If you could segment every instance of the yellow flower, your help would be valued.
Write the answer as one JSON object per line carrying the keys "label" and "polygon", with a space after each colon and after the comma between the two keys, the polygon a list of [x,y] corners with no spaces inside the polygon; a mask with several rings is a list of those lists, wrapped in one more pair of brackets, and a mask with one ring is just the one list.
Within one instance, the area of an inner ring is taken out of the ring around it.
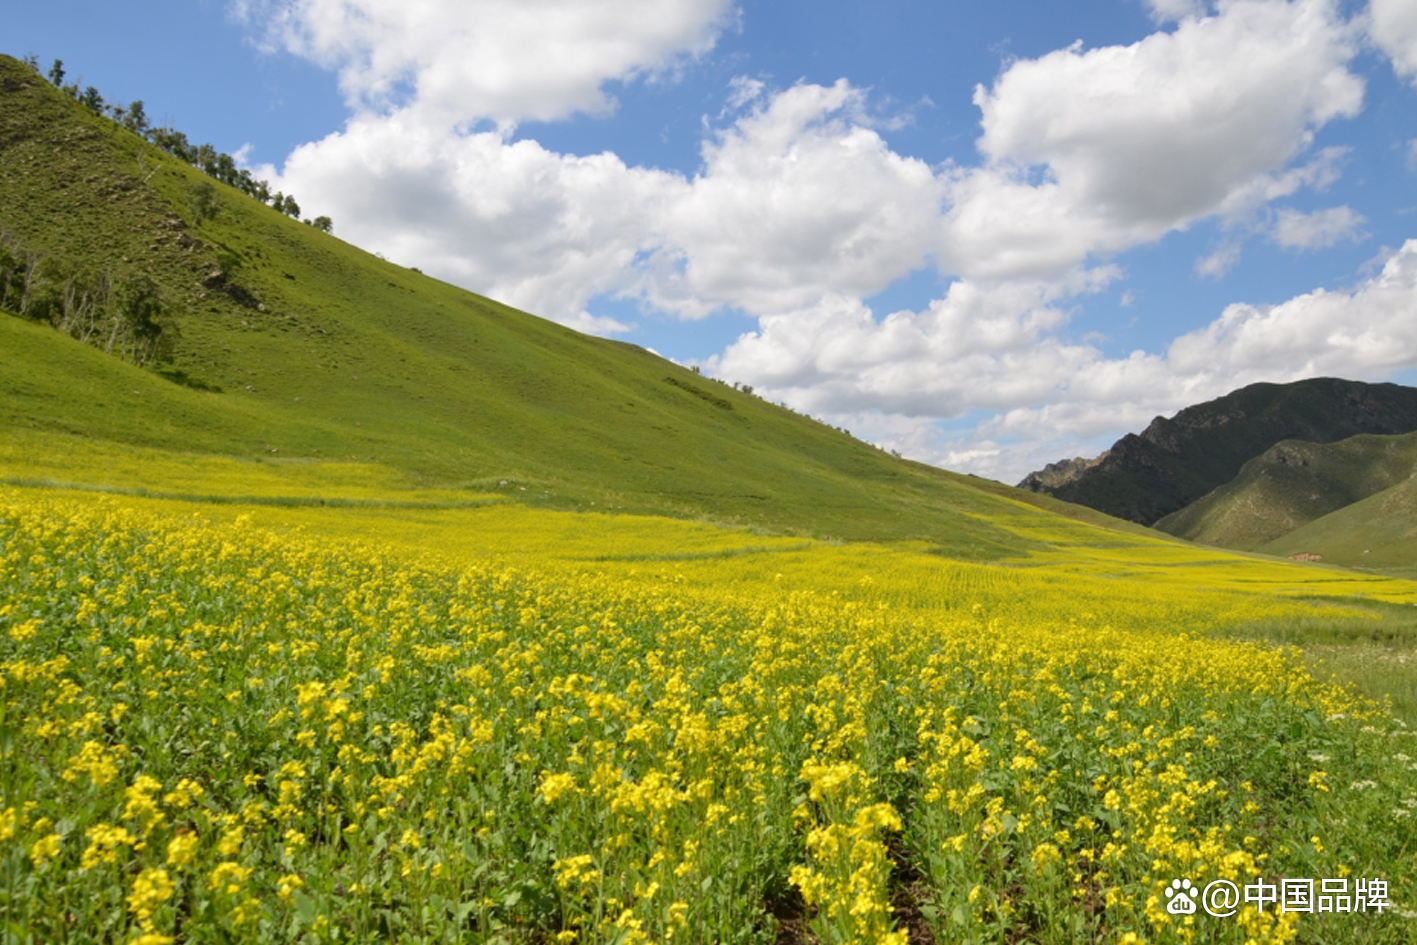
{"label": "yellow flower", "polygon": [[81,869],[88,870],[101,863],[113,863],[117,861],[117,852],[120,847],[136,845],[137,839],[125,828],[100,823],[88,829],[84,834],[90,841],[81,858]]}
{"label": "yellow flower", "polygon": [[541,796],[546,803],[552,803],[565,794],[576,790],[576,781],[571,775],[563,773],[555,774],[548,772],[543,772],[541,791]]}
{"label": "yellow flower", "polygon": [[163,796],[164,802],[181,810],[190,806],[193,800],[202,796],[205,792],[199,783],[189,779],[183,778],[177,785],[174,790]]}
{"label": "yellow flower", "polygon": [[125,789],[126,801],[123,818],[140,822],[145,836],[166,819],[165,815],[158,809],[157,804],[152,795],[161,789],[161,783],[148,775],[140,775],[131,786]]}
{"label": "yellow flower", "polygon": [[23,642],[33,637],[43,622],[38,619],[32,619],[18,624],[11,627],[8,632],[9,636],[17,642]]}
{"label": "yellow flower", "polygon": [[1035,869],[1041,871],[1052,865],[1059,863],[1062,858],[1059,849],[1051,843],[1042,843],[1034,848],[1031,857]]}
{"label": "yellow flower", "polygon": [[172,945],[176,940],[172,937],[153,932],[145,932],[137,938],[132,940],[128,945]]}
{"label": "yellow flower", "polygon": [[556,882],[561,888],[566,889],[577,883],[587,885],[595,883],[600,877],[600,871],[590,868],[593,862],[593,857],[588,854],[584,854],[556,861],[553,865],[553,869],[556,873]]}
{"label": "yellow flower", "polygon": [[292,828],[287,830],[284,836],[284,855],[288,857],[292,856],[307,845],[307,837],[299,831]]}
{"label": "yellow flower", "polygon": [[87,741],[81,748],[79,754],[71,758],[68,766],[61,775],[65,781],[76,782],[80,775],[87,774],[94,786],[102,787],[116,778],[120,772],[115,754],[96,741]]}
{"label": "yellow flower", "polygon": [[212,872],[209,877],[209,889],[214,892],[223,891],[228,895],[237,895],[241,891],[241,887],[254,870],[249,867],[243,867],[234,862],[228,861],[219,864]]}
{"label": "yellow flower", "polygon": [[235,824],[224,831],[217,845],[217,852],[219,856],[226,858],[236,855],[243,845],[245,832],[244,826],[240,824]]}
{"label": "yellow flower", "polygon": [[61,848],[62,836],[56,833],[52,833],[40,839],[33,844],[30,851],[30,857],[37,869],[50,860],[58,856]]}
{"label": "yellow flower", "polygon": [[187,866],[193,860],[198,844],[198,838],[196,834],[190,832],[179,835],[169,842],[167,849],[167,865],[179,868]]}
{"label": "yellow flower", "polygon": [[296,890],[305,886],[304,882],[297,874],[287,874],[282,876],[278,883],[278,897],[284,902],[289,902],[292,898]]}
{"label": "yellow flower", "polygon": [[141,925],[149,922],[157,908],[172,896],[174,885],[165,869],[156,868],[143,870],[134,878],[132,889],[127,899],[129,908]]}

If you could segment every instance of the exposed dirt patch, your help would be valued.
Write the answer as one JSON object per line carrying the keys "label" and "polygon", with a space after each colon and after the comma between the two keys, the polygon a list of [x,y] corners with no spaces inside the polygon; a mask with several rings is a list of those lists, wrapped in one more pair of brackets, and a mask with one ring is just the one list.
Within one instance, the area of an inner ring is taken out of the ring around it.
{"label": "exposed dirt patch", "polygon": [[1075,863],[1076,870],[1085,877],[1080,891],[1074,894],[1091,927],[1088,942],[1098,945],[1111,940],[1109,927],[1104,922],[1106,907],[1106,883],[1096,878],[1099,869],[1095,860],[1080,858]]}
{"label": "exposed dirt patch", "polygon": [[897,928],[906,931],[910,945],[935,945],[936,940],[929,921],[921,908],[926,902],[928,887],[924,876],[909,857],[899,834],[891,837],[888,850],[893,866],[891,877],[893,890],[892,901],[892,914]]}
{"label": "exposed dirt patch", "polygon": [[816,945],[816,940],[809,927],[811,911],[796,888],[791,888],[788,893],[765,903],[765,911],[776,920],[777,933],[775,941],[777,945]]}

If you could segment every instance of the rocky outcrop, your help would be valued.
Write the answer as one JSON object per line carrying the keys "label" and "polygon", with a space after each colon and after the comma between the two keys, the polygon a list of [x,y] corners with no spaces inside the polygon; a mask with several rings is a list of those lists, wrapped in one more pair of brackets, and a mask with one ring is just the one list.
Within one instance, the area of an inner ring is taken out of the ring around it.
{"label": "rocky outcrop", "polygon": [[1030,473],[1017,486],[1036,493],[1048,493],[1074,480],[1107,457],[1109,453],[1104,451],[1100,456],[1091,459],[1080,457],[1062,460],[1047,465],[1041,470]]}

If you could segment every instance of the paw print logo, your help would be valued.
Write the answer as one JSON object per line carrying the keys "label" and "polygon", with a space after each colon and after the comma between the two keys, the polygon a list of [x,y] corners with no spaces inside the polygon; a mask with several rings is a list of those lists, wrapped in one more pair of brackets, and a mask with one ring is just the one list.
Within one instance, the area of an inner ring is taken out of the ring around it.
{"label": "paw print logo", "polygon": [[1169,914],[1178,915],[1192,914],[1196,912],[1196,898],[1199,891],[1193,887],[1189,879],[1175,879],[1165,890],[1165,895],[1167,899],[1166,910]]}

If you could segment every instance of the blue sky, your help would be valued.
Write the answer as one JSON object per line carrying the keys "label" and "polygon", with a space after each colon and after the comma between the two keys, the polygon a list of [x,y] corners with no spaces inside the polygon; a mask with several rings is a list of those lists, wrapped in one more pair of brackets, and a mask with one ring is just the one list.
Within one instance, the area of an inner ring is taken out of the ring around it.
{"label": "blue sky", "polygon": [[1092,0],[1088,2],[701,0],[172,0],[139,4],[56,1],[6,6],[0,51],[64,65],[111,100],[143,99],[150,117],[236,155],[352,243],[550,319],[650,347],[919,459],[1011,482],[1052,459],[1093,454],[1152,419],[1251,382],[1323,375],[1417,383],[1417,4],[1409,0]]}

